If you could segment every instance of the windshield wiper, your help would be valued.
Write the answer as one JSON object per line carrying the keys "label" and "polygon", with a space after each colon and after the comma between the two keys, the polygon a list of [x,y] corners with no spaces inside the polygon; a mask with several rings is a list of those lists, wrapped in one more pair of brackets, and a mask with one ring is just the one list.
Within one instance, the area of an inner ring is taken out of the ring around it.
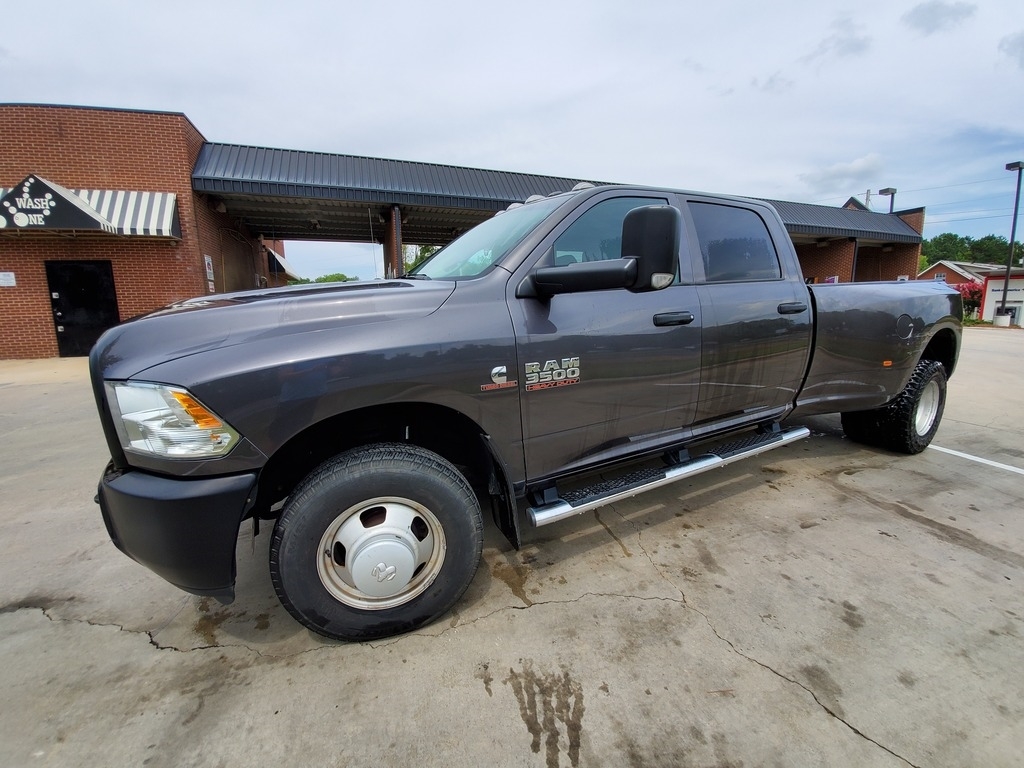
{"label": "windshield wiper", "polygon": [[402,274],[401,279],[409,279],[428,280],[432,280],[428,275],[421,273],[407,273],[403,275]]}

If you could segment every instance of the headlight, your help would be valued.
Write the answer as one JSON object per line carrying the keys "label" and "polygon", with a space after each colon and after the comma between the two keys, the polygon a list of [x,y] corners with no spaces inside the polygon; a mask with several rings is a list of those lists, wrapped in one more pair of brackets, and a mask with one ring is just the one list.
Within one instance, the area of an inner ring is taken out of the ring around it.
{"label": "headlight", "polygon": [[119,382],[107,382],[105,386],[115,425],[123,448],[127,451],[172,458],[207,458],[223,456],[229,452],[239,439],[238,433],[185,390],[181,388],[158,384]]}

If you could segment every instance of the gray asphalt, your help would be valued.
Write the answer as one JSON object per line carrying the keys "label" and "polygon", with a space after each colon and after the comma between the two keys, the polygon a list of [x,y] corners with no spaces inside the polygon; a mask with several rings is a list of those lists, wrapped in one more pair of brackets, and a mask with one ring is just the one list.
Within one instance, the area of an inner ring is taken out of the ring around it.
{"label": "gray asphalt", "polygon": [[934,443],[992,463],[932,449],[912,458],[864,448],[845,440],[836,417],[808,419],[813,436],[788,447],[535,532],[519,553],[489,530],[480,572],[453,614],[418,633],[359,646],[326,641],[298,626],[277,603],[267,571],[268,534],[239,536],[238,600],[229,607],[181,593],[118,552],[109,541],[92,498],[106,456],[82,360],[0,361],[0,400],[3,555],[0,561],[0,766],[502,765],[517,766],[1017,766],[1024,756],[1024,445],[1021,441],[1024,331],[967,328],[958,372],[951,381],[946,416]]}

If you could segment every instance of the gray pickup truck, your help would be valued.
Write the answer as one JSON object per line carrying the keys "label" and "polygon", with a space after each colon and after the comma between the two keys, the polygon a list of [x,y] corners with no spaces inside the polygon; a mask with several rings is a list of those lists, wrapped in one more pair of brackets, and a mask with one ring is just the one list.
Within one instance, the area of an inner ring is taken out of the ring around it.
{"label": "gray pickup truck", "polygon": [[482,504],[514,547],[521,544],[521,527],[544,525],[801,439],[809,430],[782,424],[791,416],[839,412],[850,438],[902,453],[923,451],[937,430],[960,344],[961,296],[940,282],[806,286],[793,246],[774,208],[760,201],[659,189],[606,185],[532,200],[511,207],[465,234],[400,279],[213,295],[182,302],[107,331],[90,354],[93,386],[111,457],[97,496],[110,537],[123,552],[185,591],[229,602],[234,598],[236,540],[243,520],[275,520],[270,550],[271,577],[283,605],[303,625],[328,637],[361,640],[410,631],[448,612],[471,582],[482,552]]}

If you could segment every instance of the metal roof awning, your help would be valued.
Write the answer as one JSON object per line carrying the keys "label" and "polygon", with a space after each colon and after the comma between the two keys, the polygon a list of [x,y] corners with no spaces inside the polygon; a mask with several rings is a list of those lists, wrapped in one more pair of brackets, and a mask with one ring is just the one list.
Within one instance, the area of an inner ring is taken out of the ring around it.
{"label": "metal roof awning", "polygon": [[822,238],[854,238],[885,243],[921,243],[922,236],[896,215],[802,203],[774,200],[764,200],[776,208],[791,236],[804,236],[809,239]]}
{"label": "metal roof awning", "polygon": [[284,274],[289,280],[298,280],[302,279],[287,261],[283,255],[279,254],[271,248],[264,246],[267,252],[268,258],[268,268],[272,274]]}
{"label": "metal roof awning", "polygon": [[36,175],[31,175],[12,189],[0,189],[0,231],[85,232],[93,231],[116,235],[182,238],[175,193],[116,190],[70,190]]}
{"label": "metal roof awning", "polygon": [[[213,204],[253,232],[278,240],[336,240],[366,242],[379,240],[385,221],[384,211],[397,204],[402,210],[402,240],[423,245],[443,245],[513,202],[521,202],[531,196],[569,191],[583,180],[599,186],[606,182],[399,160],[205,142],[192,172],[193,191],[211,196]],[[794,242],[813,242],[820,239],[855,238],[867,245],[921,243],[921,235],[896,215],[766,199],[775,206]]]}
{"label": "metal roof awning", "polygon": [[442,245],[514,202],[521,202],[531,195],[571,190],[579,180],[530,174],[367,157],[212,143],[204,144],[192,173],[193,189],[223,202],[228,213],[251,231],[278,240],[332,240],[370,242],[380,239],[385,226],[381,212],[395,204],[402,208],[402,240],[423,245]]}

